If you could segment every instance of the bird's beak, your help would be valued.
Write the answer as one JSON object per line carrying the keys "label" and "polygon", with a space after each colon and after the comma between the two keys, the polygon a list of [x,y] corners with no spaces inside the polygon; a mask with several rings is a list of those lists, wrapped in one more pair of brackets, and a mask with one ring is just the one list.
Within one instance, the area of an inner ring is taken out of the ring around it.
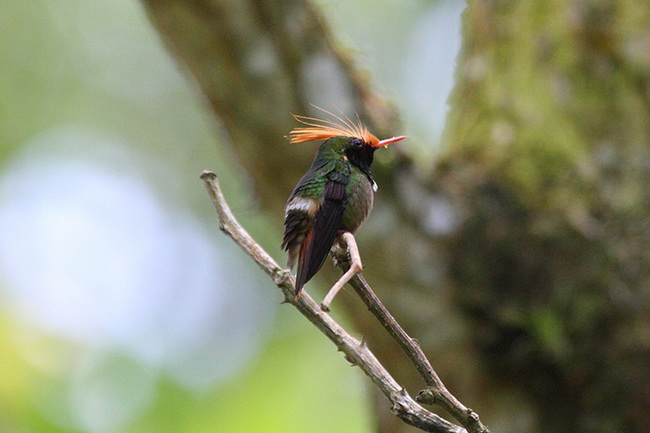
{"label": "bird's beak", "polygon": [[408,137],[406,136],[396,136],[398,137],[394,137],[386,139],[379,141],[376,145],[372,146],[376,148],[380,147],[403,140],[404,139]]}

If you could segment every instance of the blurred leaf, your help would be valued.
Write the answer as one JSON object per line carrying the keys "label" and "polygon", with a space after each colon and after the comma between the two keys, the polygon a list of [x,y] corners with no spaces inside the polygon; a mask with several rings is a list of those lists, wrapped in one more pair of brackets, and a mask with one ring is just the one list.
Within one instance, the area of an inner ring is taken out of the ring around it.
{"label": "blurred leaf", "polygon": [[168,384],[162,385],[160,400],[150,416],[131,431],[135,433],[177,431],[189,433],[216,432],[314,433],[347,431],[362,432],[371,432],[370,409],[364,389],[364,377],[360,370],[347,366],[340,353],[328,344],[324,344],[325,338],[287,306],[282,310],[289,316],[280,321],[279,328],[299,329],[299,332],[282,332],[273,338],[264,352],[256,361],[255,365],[238,379],[224,386],[216,394],[191,395]]}

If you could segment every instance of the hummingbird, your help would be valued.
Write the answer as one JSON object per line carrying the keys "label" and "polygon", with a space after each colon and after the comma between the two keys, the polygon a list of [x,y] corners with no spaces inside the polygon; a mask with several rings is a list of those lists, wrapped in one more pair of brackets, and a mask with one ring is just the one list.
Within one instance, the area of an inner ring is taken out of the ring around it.
{"label": "hummingbird", "polygon": [[311,166],[295,187],[285,206],[284,234],[281,246],[288,254],[288,266],[291,270],[297,262],[297,272],[294,299],[298,300],[304,285],[318,272],[335,242],[349,250],[351,267],[332,287],[320,305],[323,310],[328,312],[330,303],[341,288],[363,269],[354,234],[367,217],[373,207],[374,193],[377,189],[371,170],[375,149],[403,140],[407,136],[398,136],[382,140],[370,133],[357,116],[356,123],[346,116],[338,116],[326,110],[315,107],[331,116],[334,120],[294,115],[294,119],[306,126],[294,128],[287,137],[291,144],[323,140]]}

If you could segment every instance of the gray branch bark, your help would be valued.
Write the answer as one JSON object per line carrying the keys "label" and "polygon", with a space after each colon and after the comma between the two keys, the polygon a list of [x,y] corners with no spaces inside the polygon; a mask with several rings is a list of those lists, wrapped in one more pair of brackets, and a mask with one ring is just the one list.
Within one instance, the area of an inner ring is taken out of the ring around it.
{"label": "gray branch bark", "polygon": [[[436,404],[442,407],[463,425],[471,433],[489,433],[488,429],[481,423],[478,414],[465,406],[452,394],[448,390],[430,363],[416,339],[410,337],[379,299],[365,279],[361,274],[357,274],[350,283],[369,310],[378,320],[390,336],[394,338],[416,368],[420,375],[425,381],[427,388],[421,391],[416,398],[419,403]],[[336,263],[345,273],[349,268],[349,256],[339,248],[335,253]]]}
{"label": "gray branch bark", "polygon": [[[295,290],[294,279],[289,271],[280,267],[271,257],[246,231],[236,220],[225,201],[216,176],[213,172],[205,171],[201,175],[218,215],[220,229],[234,240],[274,282],[282,291],[286,302],[294,306],[344,353],[348,361],[357,366],[372,380],[391,403],[393,413],[405,422],[424,431],[438,433],[468,433],[465,429],[450,423],[420,406],[408,393],[404,387],[400,386],[374,355],[365,342],[355,339],[325,312],[320,307],[304,290],[297,301],[294,296]],[[468,425],[468,430],[473,433],[489,433],[487,429],[481,425],[477,415],[466,408],[449,393],[439,379],[433,385],[452,402],[452,415],[462,414],[458,419]],[[357,284],[364,284],[364,293],[374,295],[361,276],[357,278]],[[417,359],[417,363],[427,363],[429,371],[426,376],[437,376],[426,359]],[[381,317],[388,317],[401,330],[387,310]],[[402,331],[404,339],[413,342],[411,338]],[[468,418],[464,413],[472,413]],[[374,304],[380,304],[376,298]]]}

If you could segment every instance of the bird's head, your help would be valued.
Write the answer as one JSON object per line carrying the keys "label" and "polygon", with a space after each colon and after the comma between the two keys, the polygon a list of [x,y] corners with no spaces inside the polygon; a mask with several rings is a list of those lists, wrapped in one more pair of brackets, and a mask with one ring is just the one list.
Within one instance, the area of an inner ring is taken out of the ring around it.
{"label": "bird's head", "polygon": [[406,138],[406,136],[399,136],[381,140],[372,134],[368,130],[361,122],[357,115],[356,123],[346,116],[339,116],[321,108],[315,107],[332,117],[334,120],[316,118],[296,115],[292,116],[305,126],[295,128],[287,135],[291,143],[299,143],[317,140],[326,140],[321,146],[321,151],[333,152],[336,156],[348,158],[353,164],[358,166],[364,171],[368,171],[373,159],[374,151],[379,148]]}

